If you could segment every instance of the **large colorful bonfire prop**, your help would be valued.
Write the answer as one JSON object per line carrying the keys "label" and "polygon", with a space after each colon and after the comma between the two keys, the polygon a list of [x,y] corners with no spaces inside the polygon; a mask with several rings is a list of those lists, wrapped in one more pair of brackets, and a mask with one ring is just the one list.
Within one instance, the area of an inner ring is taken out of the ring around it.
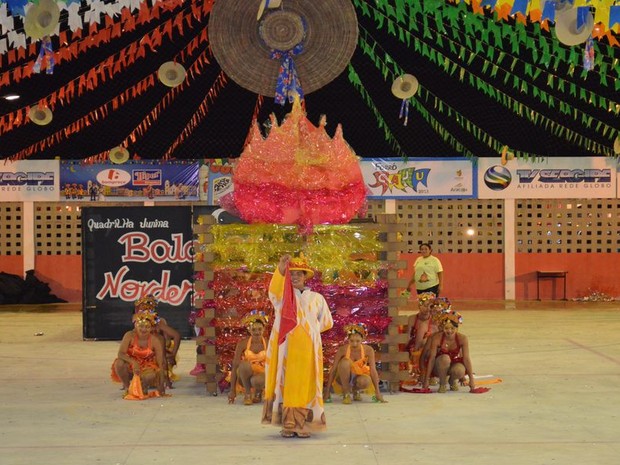
{"label": "large colorful bonfire prop", "polygon": [[222,206],[228,210],[234,209],[247,223],[297,224],[307,233],[317,224],[346,224],[357,214],[364,214],[366,191],[357,156],[344,139],[342,129],[339,124],[332,139],[325,131],[326,119],[322,118],[317,128],[307,118],[297,98],[290,112],[280,126],[272,114],[272,126],[267,138],[263,137],[257,124],[253,127],[250,140],[236,165],[233,178],[235,188],[232,197],[222,201]]}

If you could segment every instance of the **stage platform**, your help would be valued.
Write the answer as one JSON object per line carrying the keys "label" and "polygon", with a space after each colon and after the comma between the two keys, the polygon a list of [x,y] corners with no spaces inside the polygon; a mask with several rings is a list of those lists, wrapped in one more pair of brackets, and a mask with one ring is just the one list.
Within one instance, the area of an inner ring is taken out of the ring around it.
{"label": "stage platform", "polygon": [[228,405],[225,394],[212,398],[188,373],[195,364],[195,347],[193,341],[182,341],[178,371],[181,377],[170,397],[139,402],[122,400],[119,386],[109,380],[110,367],[118,348],[118,342],[83,341],[80,304],[0,307],[0,355],[2,364],[0,442],[1,465],[42,464],[48,465],[243,464],[399,465],[452,463],[462,465],[540,465],[563,464],[616,465],[620,456],[620,302],[454,302],[465,318],[461,331],[469,336],[474,370],[479,375],[492,375],[504,380],[485,394],[473,395],[464,390],[442,394],[386,394],[387,404],[372,403],[369,399],[343,406],[337,397],[326,408],[328,430],[309,439],[282,439],[277,428],[260,424],[261,406]]}

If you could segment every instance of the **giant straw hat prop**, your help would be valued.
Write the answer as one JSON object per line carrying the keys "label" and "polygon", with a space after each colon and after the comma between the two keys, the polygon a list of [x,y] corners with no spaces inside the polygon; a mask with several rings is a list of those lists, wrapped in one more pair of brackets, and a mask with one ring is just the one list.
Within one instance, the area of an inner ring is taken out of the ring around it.
{"label": "giant straw hat prop", "polygon": [[35,40],[41,39],[45,36],[50,35],[54,32],[59,22],[60,10],[55,1],[51,0],[40,0],[39,3],[30,7],[27,12],[24,19],[24,30],[26,35]]}
{"label": "giant straw hat prop", "polygon": [[159,67],[158,72],[158,79],[165,85],[169,87],[176,87],[182,83],[185,79],[186,75],[186,71],[184,67],[180,64],[172,61],[169,61],[164,63]]}
{"label": "giant straw hat prop", "polygon": [[121,146],[118,146],[111,149],[108,157],[110,161],[115,164],[123,164],[129,160],[129,153],[127,149]]}
{"label": "giant straw hat prop", "polygon": [[555,34],[558,41],[566,45],[571,46],[577,45],[585,42],[591,36],[594,26],[594,19],[592,14],[588,11],[585,12],[582,25],[578,19],[580,8],[571,8],[571,9],[556,12],[555,23]]}
{"label": "giant straw hat prop", "polygon": [[412,97],[416,94],[419,87],[418,81],[416,77],[410,74],[405,74],[395,79],[391,89],[393,95],[400,99],[408,99]]}
{"label": "giant straw hat prop", "polygon": [[34,106],[29,109],[28,118],[34,123],[41,126],[49,124],[52,120],[53,116],[52,111],[48,107]]}
{"label": "giant straw hat prop", "polygon": [[209,38],[213,53],[222,70],[240,86],[255,93],[270,97],[275,95],[280,66],[285,55],[290,56],[293,52],[281,54],[277,59],[270,58],[275,52],[296,49],[293,60],[304,94],[310,93],[324,86],[341,74],[349,63],[356,47],[358,35],[358,24],[355,10],[350,0],[286,0],[279,9],[266,9],[257,23],[256,14],[263,0],[227,0],[214,2],[209,21]]}

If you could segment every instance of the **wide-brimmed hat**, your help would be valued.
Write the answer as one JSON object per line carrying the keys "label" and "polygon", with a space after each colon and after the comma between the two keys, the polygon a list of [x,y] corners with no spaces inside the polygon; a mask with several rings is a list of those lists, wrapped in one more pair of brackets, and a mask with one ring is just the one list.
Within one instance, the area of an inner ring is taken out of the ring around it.
{"label": "wide-brimmed hat", "polygon": [[208,24],[211,49],[222,70],[241,87],[261,95],[271,97],[275,95],[281,60],[270,58],[275,50],[286,52],[301,42],[303,50],[292,58],[305,95],[323,87],[341,74],[349,63],[357,45],[358,27],[356,12],[350,0],[322,0],[318,1],[288,0],[282,3],[281,8],[266,10],[258,23],[255,16],[263,0],[228,0],[214,2]]}
{"label": "wide-brimmed hat", "polygon": [[28,118],[34,123],[41,126],[49,124],[52,120],[53,116],[52,111],[47,107],[43,107],[38,105],[36,106],[30,107],[28,114]]}
{"label": "wide-brimmed hat", "polygon": [[281,5],[281,0],[261,0],[257,16],[257,21],[258,19],[259,21],[263,14],[265,9],[272,9],[279,8]]}
{"label": "wide-brimmed hat", "polygon": [[125,148],[121,146],[116,146],[110,150],[108,157],[111,163],[118,164],[123,164],[129,160],[129,151]]}
{"label": "wide-brimmed hat", "polygon": [[60,10],[55,1],[51,0],[40,0],[39,3],[30,7],[27,12],[24,19],[24,31],[26,35],[35,40],[41,39],[45,36],[52,34],[55,30],[59,22]]}
{"label": "wide-brimmed hat", "polygon": [[307,279],[311,279],[314,275],[314,271],[310,267],[307,262],[305,257],[302,253],[299,257],[294,258],[290,260],[289,265],[289,270],[300,270],[306,272]]}
{"label": "wide-brimmed hat", "polygon": [[578,28],[578,8],[571,8],[571,9],[556,12],[555,23],[555,34],[558,41],[566,45],[571,46],[577,45],[583,43],[591,36],[594,26],[594,20],[593,16],[590,12],[586,12],[585,17],[585,22]]}
{"label": "wide-brimmed hat", "polygon": [[165,85],[169,87],[175,87],[181,84],[185,80],[186,76],[186,71],[184,67],[180,64],[173,61],[169,61],[164,63],[159,67],[158,72],[158,79]]}
{"label": "wide-brimmed hat", "polygon": [[410,74],[404,74],[396,79],[392,85],[391,92],[392,90],[393,95],[400,99],[407,99],[412,97],[416,94],[419,87],[418,81],[416,77]]}

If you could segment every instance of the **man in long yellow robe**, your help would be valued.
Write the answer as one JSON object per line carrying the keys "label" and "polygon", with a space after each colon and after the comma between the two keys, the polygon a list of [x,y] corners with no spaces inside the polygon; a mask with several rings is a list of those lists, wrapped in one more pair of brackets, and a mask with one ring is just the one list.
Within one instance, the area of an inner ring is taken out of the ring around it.
{"label": "man in long yellow robe", "polygon": [[[282,437],[309,437],[312,431],[322,430],[326,428],[323,400],[323,359],[321,333],[333,327],[333,320],[327,303],[322,295],[305,288],[305,282],[315,274],[305,262],[299,259],[293,261],[289,255],[283,255],[269,285],[269,296],[275,310],[274,322],[267,349],[265,389],[265,399],[262,422],[282,426]],[[292,284],[295,307],[287,310],[286,287]],[[290,274],[290,284],[285,278],[288,270]],[[294,315],[286,315],[288,310]]]}

